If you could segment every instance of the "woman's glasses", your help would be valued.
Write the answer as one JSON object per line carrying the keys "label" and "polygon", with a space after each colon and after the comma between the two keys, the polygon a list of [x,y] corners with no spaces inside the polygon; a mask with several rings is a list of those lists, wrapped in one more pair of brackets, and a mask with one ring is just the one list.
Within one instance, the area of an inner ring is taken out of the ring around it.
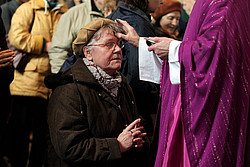
{"label": "woman's glasses", "polygon": [[116,45],[122,49],[124,46],[124,41],[123,40],[119,40],[119,42],[118,43],[114,42],[109,42],[105,44],[100,44],[86,45],[89,46],[95,46],[106,47],[111,50],[114,50]]}

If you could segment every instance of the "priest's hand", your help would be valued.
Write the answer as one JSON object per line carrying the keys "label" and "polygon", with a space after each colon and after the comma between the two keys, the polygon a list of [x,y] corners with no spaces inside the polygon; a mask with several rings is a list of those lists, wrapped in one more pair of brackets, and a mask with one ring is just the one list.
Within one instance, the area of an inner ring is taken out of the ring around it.
{"label": "priest's hand", "polygon": [[159,58],[163,60],[167,60],[168,59],[169,49],[170,43],[175,39],[163,37],[150,37],[149,39],[156,42],[157,43],[152,45],[147,49],[150,51],[154,51],[154,53],[158,55]]}
{"label": "priest's hand", "polygon": [[116,19],[116,24],[117,22],[118,27],[120,27],[125,34],[120,33],[116,33],[116,35],[117,37],[125,40],[129,43],[135,47],[139,48],[138,47],[139,45],[139,41],[140,37],[139,36],[133,27],[128,24],[127,22],[120,19]]}

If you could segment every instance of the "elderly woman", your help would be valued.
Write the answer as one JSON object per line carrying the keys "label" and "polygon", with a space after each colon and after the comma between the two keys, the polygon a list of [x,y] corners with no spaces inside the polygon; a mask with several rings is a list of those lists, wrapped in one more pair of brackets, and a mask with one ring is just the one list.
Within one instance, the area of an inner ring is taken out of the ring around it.
{"label": "elderly woman", "polygon": [[[122,50],[123,54],[122,66],[120,71],[125,75],[133,91],[138,109],[138,113],[146,120],[145,128],[148,133],[149,137],[153,135],[154,123],[151,116],[156,113],[159,101],[159,84],[154,83],[150,81],[143,81],[139,80],[139,72],[138,65],[139,67],[138,51],[135,47],[126,42],[125,41],[125,45]],[[119,19],[127,21],[135,30],[140,36],[145,37],[151,37],[156,35],[153,27],[151,23],[149,13],[155,11],[159,7],[163,0],[118,0],[118,8],[111,14],[107,17],[113,20]]]}
{"label": "elderly woman", "polygon": [[138,116],[133,93],[124,76],[118,71],[121,67],[122,57],[121,47],[123,46],[120,40],[115,35],[118,29],[114,22],[108,19],[98,19],[81,28],[77,37],[73,44],[73,49],[76,54],[84,54],[86,58],[79,58],[74,65],[57,79],[57,87],[55,88],[51,97],[48,109],[48,121],[51,139],[54,148],[61,161],[64,166],[83,166],[87,167],[100,166],[142,166],[146,160],[140,160],[140,158],[145,158],[148,148],[149,143],[145,133],[142,132],[143,128],[140,124],[141,120]]}
{"label": "elderly woman", "polygon": [[177,0],[164,0],[164,3],[160,5],[160,6],[156,11],[156,12],[151,14],[154,19],[153,26],[154,24],[155,31],[157,36],[166,37],[175,38],[175,39],[179,37],[179,34],[177,28],[179,24],[180,16],[181,18],[182,7],[181,3]]}

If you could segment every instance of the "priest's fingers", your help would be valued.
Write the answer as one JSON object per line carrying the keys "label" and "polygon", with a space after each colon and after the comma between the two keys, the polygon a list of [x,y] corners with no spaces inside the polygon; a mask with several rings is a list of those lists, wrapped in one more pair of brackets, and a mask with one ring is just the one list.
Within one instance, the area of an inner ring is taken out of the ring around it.
{"label": "priest's fingers", "polygon": [[151,38],[155,40],[156,39],[158,39],[159,42],[155,44],[150,46],[148,49],[150,51],[154,51],[155,54],[157,54],[157,56],[163,60],[166,60],[168,57],[170,42],[174,40],[169,38],[163,37],[159,37],[157,38]]}

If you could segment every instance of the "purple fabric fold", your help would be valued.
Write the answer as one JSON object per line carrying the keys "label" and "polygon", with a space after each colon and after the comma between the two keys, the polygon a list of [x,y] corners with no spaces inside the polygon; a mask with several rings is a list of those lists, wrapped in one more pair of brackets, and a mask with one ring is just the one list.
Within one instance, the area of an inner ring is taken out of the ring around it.
{"label": "purple fabric fold", "polygon": [[[247,166],[246,162],[249,158],[249,136],[250,130],[248,126],[250,95],[250,0],[197,0],[193,8],[185,34],[184,38],[179,50],[179,55],[181,66],[181,109],[182,122],[189,159],[191,167],[214,167],[218,166],[237,167]],[[158,111],[154,137],[153,142],[153,153],[157,152],[155,162],[156,167],[162,166],[165,151],[167,146],[166,142],[167,129],[171,112],[178,93],[179,86],[170,85],[168,63],[164,62],[162,69],[160,110]]]}

